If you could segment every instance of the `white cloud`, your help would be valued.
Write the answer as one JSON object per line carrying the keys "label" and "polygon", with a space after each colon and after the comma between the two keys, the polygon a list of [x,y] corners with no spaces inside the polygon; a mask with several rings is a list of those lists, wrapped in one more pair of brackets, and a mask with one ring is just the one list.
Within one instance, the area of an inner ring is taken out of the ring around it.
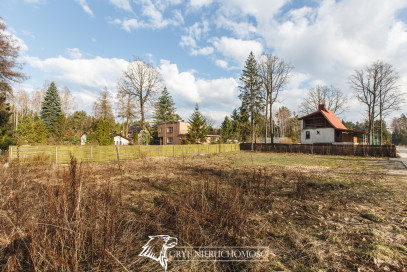
{"label": "white cloud", "polygon": [[36,57],[26,57],[25,60],[27,64],[44,72],[47,78],[66,84],[77,84],[80,86],[100,89],[106,86],[109,88],[114,88],[118,78],[122,75],[123,70],[127,69],[128,62],[122,59],[112,58],[112,59],[97,57],[90,59],[70,59],[60,56],[56,58],[48,58],[43,60]]}
{"label": "white cloud", "polygon": [[180,43],[181,47],[188,49],[190,54],[195,56],[198,55],[209,55],[213,53],[214,52],[214,48],[210,46],[200,47],[197,45],[197,41],[195,40],[200,40],[202,35],[207,33],[209,30],[209,25],[207,21],[203,21],[202,23],[196,23],[191,26],[192,27],[185,28],[189,35],[183,35],[182,34]]}
{"label": "white cloud", "polygon": [[176,95],[183,100],[194,103],[197,102],[197,103],[201,102],[201,98],[199,94],[198,89],[196,85],[195,78],[193,74],[189,72],[179,72],[178,68],[176,64],[172,64],[167,60],[161,60],[160,71],[162,75],[165,86]]}
{"label": "white cloud", "polygon": [[90,8],[87,2],[87,0],[76,0],[81,6],[84,11],[92,17],[94,17],[93,11]]}
{"label": "white cloud", "polygon": [[[327,84],[336,86],[343,90],[347,95],[351,95],[351,91],[348,85],[347,78],[356,69],[360,69],[378,59],[393,64],[401,76],[400,84],[404,90],[407,85],[406,75],[407,71],[407,21],[398,17],[401,10],[407,8],[407,2],[403,0],[388,1],[374,0],[364,0],[358,1],[344,0],[340,1],[328,0],[314,2],[309,6],[304,6],[282,13],[283,7],[290,4],[289,0],[270,1],[266,0],[231,0],[227,1],[215,0],[217,9],[216,14],[204,15],[203,20],[211,19],[212,25],[231,32],[229,37],[212,38],[211,42],[217,53],[223,54],[215,62],[217,66],[227,68],[227,62],[242,63],[247,57],[248,49],[254,46],[246,46],[250,42],[258,43],[257,49],[259,53],[264,45],[266,51],[272,52],[295,66],[296,73],[307,75],[307,79],[302,80],[302,86],[290,87],[281,97],[291,110],[296,110],[302,96],[313,81],[322,81]],[[361,110],[360,104],[358,108],[353,106],[345,116],[359,118]]]}
{"label": "white cloud", "polygon": [[228,67],[228,63],[227,61],[218,59],[218,60],[215,61],[216,65],[222,68],[227,69]]}
{"label": "white cloud", "polygon": [[174,9],[169,12],[172,16],[164,17],[163,14],[168,6],[177,4],[177,2],[171,1],[157,1],[153,3],[151,0],[143,0],[137,3],[141,5],[142,14],[141,12],[140,18],[125,18],[121,19],[117,18],[109,21],[110,23],[117,24],[121,25],[123,29],[129,32],[133,29],[144,28],[156,29],[160,29],[164,28],[168,26],[176,26],[180,25],[184,23],[184,18],[179,10]]}
{"label": "white cloud", "polygon": [[82,55],[81,51],[77,48],[67,48],[65,51],[68,56],[73,59],[78,59],[82,58],[83,55]]}
{"label": "white cloud", "polygon": [[120,24],[121,24],[123,29],[129,32],[131,32],[132,29],[136,29],[145,27],[145,24],[142,22],[140,22],[136,19],[130,19],[121,21],[120,19],[115,19],[114,22]]}
{"label": "white cloud", "polygon": [[193,48],[197,47],[196,42],[194,38],[190,36],[183,35],[182,37],[181,35],[181,40],[180,44],[183,48],[187,48],[191,47]]}
{"label": "white cloud", "polygon": [[45,0],[23,0],[27,3],[34,4],[44,4],[45,2]]}
{"label": "white cloud", "polygon": [[214,0],[190,0],[190,5],[195,8],[200,8],[198,7],[206,6],[210,5],[213,1]]}
{"label": "white cloud", "polygon": [[200,55],[209,55],[213,53],[214,51],[213,47],[208,46],[208,47],[199,48],[193,49],[191,51],[191,55],[195,55],[193,56]]}
{"label": "white cloud", "polygon": [[229,30],[230,30],[239,38],[248,38],[257,32],[257,28],[252,24],[248,22],[235,21],[225,17],[222,15],[217,18],[216,23],[217,27],[219,28],[223,28]]}
{"label": "white cloud", "polygon": [[132,12],[131,4],[130,4],[129,0],[109,0],[109,2],[119,8],[127,11]]}
{"label": "white cloud", "polygon": [[226,58],[233,61],[239,65],[243,65],[243,64],[249,55],[252,50],[255,56],[260,55],[263,51],[263,47],[261,43],[257,41],[251,40],[246,40],[238,39],[227,37],[223,37],[219,38],[214,38],[212,42],[217,51],[220,53]]}
{"label": "white cloud", "polygon": [[205,114],[210,115],[218,122],[224,118],[226,112],[230,112],[238,105],[237,94],[236,92],[238,84],[234,78],[225,78],[211,79],[211,80],[196,78],[192,72],[180,72],[177,65],[171,63],[167,60],[160,60],[161,64],[159,68],[163,78],[163,82],[173,96],[181,112],[187,113],[191,111],[191,113],[195,103],[199,103],[200,107]]}

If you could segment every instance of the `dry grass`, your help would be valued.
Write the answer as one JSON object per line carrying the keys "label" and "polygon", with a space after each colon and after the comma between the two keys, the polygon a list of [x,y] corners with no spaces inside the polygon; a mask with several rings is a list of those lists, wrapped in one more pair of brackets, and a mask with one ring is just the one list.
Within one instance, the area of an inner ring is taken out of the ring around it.
{"label": "dry grass", "polygon": [[240,152],[232,154],[171,158],[148,158],[121,163],[79,164],[74,160],[67,166],[16,166],[12,168],[0,168],[0,268],[5,271],[156,271],[162,268],[157,262],[138,256],[149,235],[165,234],[177,237],[181,246],[269,246],[274,254],[267,263],[169,263],[169,271],[357,271],[405,271],[407,260],[407,208],[405,196],[407,191],[406,177],[403,172],[397,172],[398,165],[391,165],[394,169],[388,169],[386,160],[323,156],[295,155],[283,159],[285,163],[278,161],[278,155]]}

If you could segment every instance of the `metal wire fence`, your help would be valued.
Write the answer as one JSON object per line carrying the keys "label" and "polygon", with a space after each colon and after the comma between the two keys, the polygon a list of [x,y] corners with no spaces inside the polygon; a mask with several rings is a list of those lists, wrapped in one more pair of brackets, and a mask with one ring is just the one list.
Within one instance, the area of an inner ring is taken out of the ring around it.
{"label": "metal wire fence", "polygon": [[79,162],[103,162],[135,159],[145,157],[161,156],[165,157],[221,153],[241,150],[239,144],[197,144],[195,145],[150,145],[144,146],[140,145],[118,146],[10,146],[8,152],[8,161],[11,163],[18,161],[20,163],[55,163],[59,164],[68,163],[72,154]]}

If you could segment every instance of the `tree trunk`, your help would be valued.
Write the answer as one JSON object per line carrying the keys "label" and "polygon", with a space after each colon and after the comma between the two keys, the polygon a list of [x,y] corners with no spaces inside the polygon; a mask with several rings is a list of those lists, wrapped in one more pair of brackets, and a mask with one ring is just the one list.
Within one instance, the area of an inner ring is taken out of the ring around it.
{"label": "tree trunk", "polygon": [[141,99],[140,105],[141,117],[142,129],[145,130],[145,126],[144,111],[144,104]]}
{"label": "tree trunk", "polygon": [[269,96],[267,91],[266,100],[266,106],[265,121],[265,144],[267,144],[268,130],[267,131],[268,123],[268,104]]}
{"label": "tree trunk", "polygon": [[274,125],[273,120],[272,105],[271,100],[269,105],[270,109],[269,111],[270,113],[270,130],[271,144],[275,143],[274,142]]}
{"label": "tree trunk", "polygon": [[166,137],[167,139],[166,135],[167,131],[166,133],[167,129],[166,122],[164,122],[164,134],[163,145],[166,145]]}

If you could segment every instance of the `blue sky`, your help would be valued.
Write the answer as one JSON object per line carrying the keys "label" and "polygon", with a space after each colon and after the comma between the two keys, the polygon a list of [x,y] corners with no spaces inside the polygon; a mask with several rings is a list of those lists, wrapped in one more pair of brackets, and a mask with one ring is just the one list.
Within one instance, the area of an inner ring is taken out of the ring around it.
{"label": "blue sky", "polygon": [[[160,70],[163,81],[174,98],[179,114],[186,120],[192,112],[195,104],[199,103],[202,112],[220,124],[224,117],[240,104],[238,97],[239,76],[250,50],[256,54],[273,53],[295,66],[288,87],[281,94],[278,106],[284,105],[293,111],[297,111],[307,89],[317,84],[333,85],[341,89],[349,98],[349,110],[341,116],[347,120],[361,121],[364,109],[353,97],[346,79],[352,72],[379,59],[392,64],[400,74],[400,88],[406,91],[407,85],[407,0],[380,1],[374,0],[313,1],[265,0],[136,0],[1,0],[0,5],[0,15],[8,26],[8,31],[18,39],[21,47],[21,61],[25,63],[23,72],[31,78],[16,87],[29,93],[42,87],[45,81],[55,81],[59,87],[68,87],[74,95],[77,109],[90,112],[95,98],[105,85],[115,94],[117,80],[130,61],[137,57],[153,64]],[[406,113],[407,105],[403,105],[402,112]]]}

